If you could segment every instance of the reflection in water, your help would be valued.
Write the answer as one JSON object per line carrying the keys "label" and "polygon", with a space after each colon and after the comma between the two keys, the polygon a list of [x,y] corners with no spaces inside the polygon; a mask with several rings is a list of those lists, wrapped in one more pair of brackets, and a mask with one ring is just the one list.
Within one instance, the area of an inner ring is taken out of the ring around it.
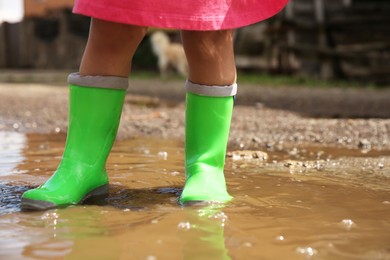
{"label": "reflection in water", "polygon": [[[0,238],[1,246],[0,257],[23,256],[30,258],[44,259],[51,258],[88,259],[145,259],[153,257],[167,259],[230,259],[224,241],[224,227],[227,217],[219,208],[188,208],[170,207],[156,208],[151,211],[140,211],[122,210],[93,206],[91,206],[52,210],[45,212],[34,212],[15,215],[11,214],[8,219],[12,219],[5,228],[4,221],[0,222]],[[190,223],[188,227],[184,227],[182,223]]]}
{"label": "reflection in water", "polygon": [[0,132],[0,176],[13,175],[20,173],[16,168],[23,160],[24,158],[22,154],[22,150],[26,147],[26,138],[24,134],[13,132]]}
{"label": "reflection in water", "polygon": [[19,197],[27,188],[23,186],[11,187],[7,185],[3,184],[2,180],[8,177],[12,180],[24,172],[16,167],[21,164],[24,159],[23,150],[26,146],[26,138],[24,134],[13,132],[0,132],[0,215],[15,211],[15,208],[17,208],[20,200]]}
{"label": "reflection in water", "polygon": [[51,210],[44,212],[19,212],[19,200],[22,192],[45,181],[56,168],[61,157],[65,139],[64,135],[11,134],[1,133],[0,190],[0,259],[53,259],[57,258],[84,259],[260,259],[390,259],[390,153],[378,151],[363,155],[358,151],[349,151],[345,157],[339,150],[316,151],[312,148],[293,151],[300,157],[270,151],[268,161],[239,160],[227,159],[226,176],[229,191],[236,199],[224,208],[212,207],[190,207],[182,208],[176,203],[184,182],[182,141],[172,140],[138,139],[116,142],[107,166],[111,181],[109,197],[97,205],[87,205]]}
{"label": "reflection in water", "polygon": [[225,244],[224,227],[228,218],[226,214],[222,211],[223,207],[215,205],[216,206],[209,206],[197,208],[198,207],[189,207],[184,209],[187,218],[186,221],[178,223],[179,232],[179,237],[183,239],[183,259],[230,259]]}

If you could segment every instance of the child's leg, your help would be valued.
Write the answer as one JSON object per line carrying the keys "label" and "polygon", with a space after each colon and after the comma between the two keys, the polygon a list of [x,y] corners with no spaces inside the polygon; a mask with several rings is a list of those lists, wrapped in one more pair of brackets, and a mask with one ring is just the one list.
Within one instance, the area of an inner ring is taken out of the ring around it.
{"label": "child's leg", "polygon": [[87,45],[80,66],[80,75],[103,75],[125,77],[127,78],[131,69],[131,61],[137,48],[147,31],[147,27],[142,27],[138,26],[114,23],[95,19],[92,19],[90,32]]}
{"label": "child's leg", "polygon": [[223,86],[235,83],[236,77],[236,71],[233,46],[233,30],[226,30],[222,31],[182,31],[182,38],[185,51],[189,66],[189,80],[195,83],[205,85],[214,85]]}
{"label": "child's leg", "polygon": [[232,197],[227,193],[223,170],[225,161],[226,150],[234,99],[237,90],[233,46],[233,33],[230,29],[226,31],[212,31],[204,32],[182,31],[183,42],[189,65],[189,81],[187,81],[186,110],[186,128],[185,157],[186,183],[180,199],[180,203],[187,204],[199,202],[228,202]]}
{"label": "child's leg", "polygon": [[65,150],[60,164],[56,171],[47,182],[35,189],[25,192],[22,198],[21,207],[25,209],[45,209],[80,203],[88,197],[106,194],[108,190],[108,179],[105,169],[106,161],[116,136],[126,90],[128,85],[128,77],[132,57],[146,30],[145,28],[138,27],[93,20],[90,35],[79,73],[71,74],[68,79],[70,86],[69,124]]}

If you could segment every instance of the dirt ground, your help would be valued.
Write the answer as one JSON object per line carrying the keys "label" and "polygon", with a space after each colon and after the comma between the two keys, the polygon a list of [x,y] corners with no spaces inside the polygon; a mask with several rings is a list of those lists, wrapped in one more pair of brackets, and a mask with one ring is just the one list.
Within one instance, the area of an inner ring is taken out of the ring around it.
{"label": "dirt ground", "polygon": [[[369,150],[390,150],[390,89],[326,88],[267,86],[247,84],[240,84],[233,117],[229,145],[231,149],[265,149],[280,150],[300,146],[317,146]],[[155,79],[135,79],[131,81],[123,112],[118,138],[155,137],[184,139],[184,126],[185,94],[182,82],[177,80],[172,81]],[[10,131],[44,133],[67,132],[68,89],[64,83],[56,84],[44,82],[39,83],[39,78],[30,81],[37,83],[4,83],[10,78],[0,76],[0,131]]]}

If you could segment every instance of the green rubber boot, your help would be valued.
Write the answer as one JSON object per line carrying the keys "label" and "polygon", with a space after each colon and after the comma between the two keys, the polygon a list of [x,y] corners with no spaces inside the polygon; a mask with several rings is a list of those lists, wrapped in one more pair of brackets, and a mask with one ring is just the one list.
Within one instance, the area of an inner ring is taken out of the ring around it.
{"label": "green rubber boot", "polygon": [[184,205],[204,203],[224,203],[229,201],[233,198],[227,193],[225,180],[223,171],[234,100],[233,96],[236,94],[237,88],[236,84],[229,86],[205,86],[187,82],[186,109],[185,171],[186,177],[186,182],[180,198],[180,203]]}
{"label": "green rubber boot", "polygon": [[37,188],[25,192],[22,197],[21,204],[21,209],[41,210],[78,204],[91,197],[106,195],[108,191],[108,177],[105,168],[107,158],[116,137],[126,90],[128,83],[128,78],[104,76],[84,76],[74,73],[69,76],[68,80],[70,84],[69,111],[69,125],[65,149],[61,162],[54,174],[42,185]]}

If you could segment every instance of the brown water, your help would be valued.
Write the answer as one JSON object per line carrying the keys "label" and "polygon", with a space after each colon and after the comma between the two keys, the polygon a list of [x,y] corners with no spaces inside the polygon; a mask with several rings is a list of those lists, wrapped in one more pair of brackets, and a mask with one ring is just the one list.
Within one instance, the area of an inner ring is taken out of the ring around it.
{"label": "brown water", "polygon": [[0,259],[260,259],[390,259],[390,157],[388,152],[310,148],[291,149],[287,151],[269,152],[267,160],[238,160],[234,157],[226,160],[226,175],[229,191],[236,199],[226,207],[182,208],[176,204],[184,181],[183,164],[183,145],[180,141],[170,140],[137,139],[117,142],[109,159],[108,166],[111,182],[110,197],[99,205],[85,205],[41,212],[20,212],[18,203],[22,192],[43,182],[55,169],[60,159],[65,139],[64,135],[38,135],[0,132]]}

